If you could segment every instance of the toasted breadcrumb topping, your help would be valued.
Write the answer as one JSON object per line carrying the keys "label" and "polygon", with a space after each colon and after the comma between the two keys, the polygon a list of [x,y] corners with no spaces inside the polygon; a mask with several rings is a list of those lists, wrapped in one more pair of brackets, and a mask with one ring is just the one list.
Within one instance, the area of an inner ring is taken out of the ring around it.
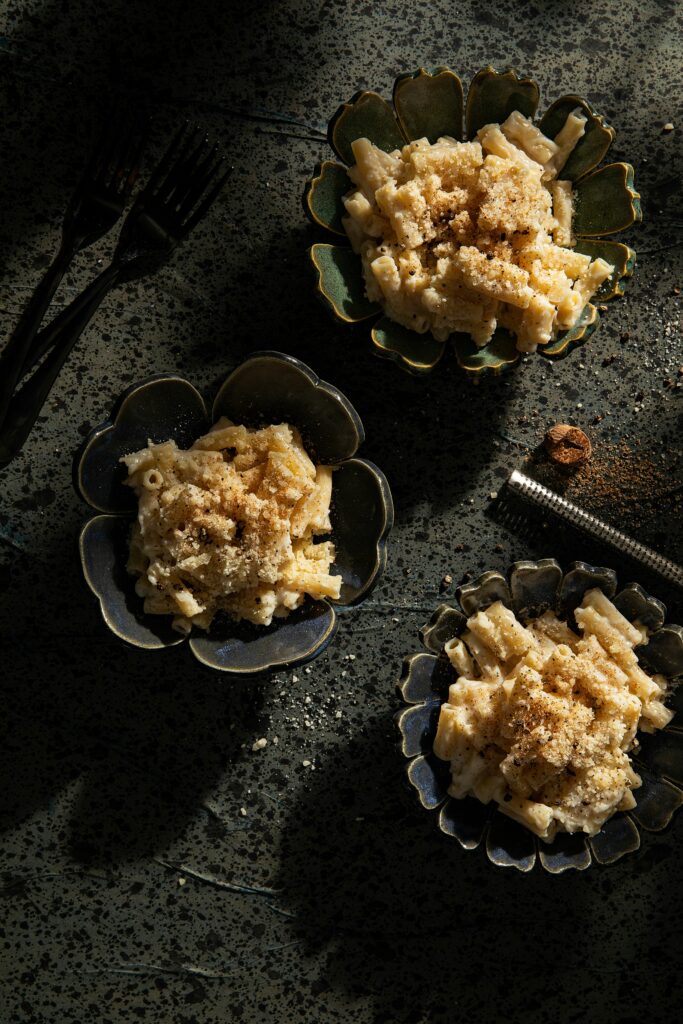
{"label": "toasted breadcrumb topping", "polygon": [[588,591],[575,614],[578,633],[549,611],[523,626],[500,601],[470,617],[462,637],[446,644],[446,653],[460,675],[450,688],[448,701],[442,706],[434,749],[437,756],[451,762],[452,783],[449,792],[456,798],[472,795],[484,802],[495,800],[503,811],[549,842],[558,831],[596,833],[614,812],[635,806],[632,790],[642,784],[627,755],[636,745],[636,730],[651,731],[665,726],[674,715],[664,704],[668,682],[661,676],[649,677],[640,666],[633,647],[645,641],[648,631],[631,624],[599,590]]}
{"label": "toasted breadcrumb topping", "polygon": [[173,628],[186,634],[194,624],[207,630],[218,610],[260,625],[269,625],[274,616],[284,616],[303,602],[305,595],[337,598],[342,579],[329,573],[336,552],[331,541],[317,542],[313,539],[332,530],[329,515],[333,469],[313,464],[296,429],[285,423],[256,430],[236,425],[223,418],[185,452],[171,440],[123,457],[129,473],[126,483],[135,490],[139,500],[138,515],[131,536],[128,570],[139,578],[136,587],[147,613],[173,615]]}
{"label": "toasted breadcrumb topping", "polygon": [[486,345],[499,325],[514,333],[520,350],[531,351],[574,326],[588,300],[614,269],[608,263],[572,251],[573,194],[571,181],[558,181],[555,177],[584,131],[586,118],[572,113],[555,140],[547,139],[530,121],[515,111],[503,125],[487,124],[470,143],[443,136],[432,144],[425,138],[408,143],[404,148],[387,154],[362,137],[351,144],[356,163],[347,171],[355,187],[344,198],[344,227],[356,252],[360,253],[368,298],[381,304],[390,318],[419,333],[430,331],[437,340],[445,341],[452,332],[467,332],[478,346]]}

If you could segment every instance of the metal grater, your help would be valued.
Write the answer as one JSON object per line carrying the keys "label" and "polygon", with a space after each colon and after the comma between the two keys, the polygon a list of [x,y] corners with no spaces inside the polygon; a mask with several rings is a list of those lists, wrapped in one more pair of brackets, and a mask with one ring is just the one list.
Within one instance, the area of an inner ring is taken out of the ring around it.
{"label": "metal grater", "polygon": [[507,479],[507,486],[523,499],[554,514],[595,539],[634,559],[676,586],[683,587],[683,567],[666,558],[652,549],[613,527],[515,469]]}

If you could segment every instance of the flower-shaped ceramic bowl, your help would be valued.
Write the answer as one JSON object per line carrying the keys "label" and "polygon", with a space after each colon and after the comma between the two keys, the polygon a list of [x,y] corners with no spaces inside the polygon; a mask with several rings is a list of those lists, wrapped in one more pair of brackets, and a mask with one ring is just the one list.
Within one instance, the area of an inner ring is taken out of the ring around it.
{"label": "flower-shaped ceramic bowl", "polygon": [[[484,844],[491,863],[530,872],[537,860],[549,873],[587,869],[593,860],[605,865],[640,847],[639,827],[654,832],[666,827],[683,800],[683,737],[682,722],[675,717],[668,727],[653,734],[638,733],[640,748],[632,757],[636,771],[642,776],[642,786],[633,792],[638,805],[631,811],[615,813],[596,836],[589,838],[582,834],[560,834],[549,845],[499,811],[495,803],[484,805],[473,798],[454,799],[449,796],[450,766],[432,753],[441,704],[447,700],[449,686],[454,680],[454,671],[443,651],[444,644],[463,630],[468,616],[500,599],[524,620],[552,609],[570,622],[586,591],[598,586],[631,622],[639,621],[651,630],[647,643],[635,649],[645,667],[673,679],[683,674],[683,627],[665,623],[666,608],[660,601],[646,594],[638,584],[630,583],[617,593],[616,572],[575,561],[564,574],[555,559],[546,559],[536,562],[514,562],[507,577],[498,572],[488,572],[458,590],[459,609],[443,603],[420,633],[426,650],[406,657],[399,689],[406,707],[397,714],[402,754],[408,759],[407,778],[424,809],[437,812],[439,830],[469,850]],[[682,687],[669,703],[683,712]]]}
{"label": "flower-shaped ceramic bowl", "polygon": [[363,600],[378,579],[386,562],[386,540],[394,520],[390,489],[382,472],[371,462],[353,456],[364,439],[363,425],[349,400],[294,357],[275,352],[261,352],[239,365],[222,384],[209,415],[201,395],[187,380],[175,375],[156,375],[128,389],[115,405],[111,419],[91,432],[75,465],[76,486],[85,500],[100,513],[87,521],[80,534],[80,553],[85,580],[99,600],[104,620],[112,632],[129,644],[150,650],[182,643],[186,639],[170,628],[170,617],[144,614],[142,599],[135,594],[134,579],[126,570],[128,535],[137,504],[135,494],[124,484],[125,472],[119,457],[155,442],[174,439],[180,447],[188,447],[221,416],[251,427],[286,421],[297,426],[312,457],[319,463],[335,465],[331,514],[336,555],[334,570],[342,576],[341,597],[335,602],[307,599],[301,608],[266,628],[227,620],[216,622],[209,632],[194,630],[188,641],[195,658],[211,668],[238,674],[251,674],[308,661],[323,651],[335,633],[337,621],[333,605],[349,606]]}
{"label": "flower-shaped ceramic bowl", "polygon": [[[317,166],[304,191],[304,208],[311,221],[347,243],[318,242],[309,249],[317,280],[317,293],[337,318],[347,323],[372,322],[371,337],[376,353],[393,360],[412,373],[432,371],[447,346],[430,335],[413,332],[383,315],[381,307],[367,299],[359,257],[350,249],[342,223],[344,194],[353,187],[345,168],[354,162],[350,143],[364,135],[385,152],[402,148],[407,141],[425,137],[432,143],[445,134],[459,140],[472,139],[485,123],[502,123],[514,109],[533,119],[539,103],[539,87],[534,80],[519,77],[512,68],[501,73],[490,67],[478,71],[470,85],[465,105],[460,77],[446,67],[421,69],[397,77],[393,89],[393,107],[374,91],[360,91],[338,109],[328,125],[328,141],[341,162],[325,161]],[[634,187],[633,167],[620,161],[597,169],[615,137],[614,129],[582,98],[567,94],[553,103],[537,125],[544,134],[554,139],[569,113],[579,107],[587,119],[586,130],[561,171],[561,178],[573,181],[576,201],[573,224],[577,250],[593,258],[602,257],[616,268],[610,278],[603,284],[594,299],[602,303],[622,293],[635,265],[635,253],[629,246],[604,237],[624,230],[642,217],[640,198]],[[450,335],[459,365],[471,374],[498,372],[517,363],[521,357],[512,334],[499,328],[489,343],[480,350],[466,334]],[[546,357],[560,357],[586,340],[599,324],[597,306],[588,302],[575,326],[538,351]]]}

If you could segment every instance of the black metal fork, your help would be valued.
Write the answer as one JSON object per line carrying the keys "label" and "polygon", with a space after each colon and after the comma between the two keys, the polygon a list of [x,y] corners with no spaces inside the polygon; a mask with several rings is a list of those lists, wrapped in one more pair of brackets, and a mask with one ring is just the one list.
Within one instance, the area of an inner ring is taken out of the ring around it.
{"label": "black metal fork", "polygon": [[199,130],[188,126],[178,133],[144,190],[139,195],[125,220],[114,256],[110,264],[36,339],[31,355],[36,361],[52,346],[43,362],[10,401],[0,431],[0,466],[6,466],[21,449],[67,357],[107,293],[119,283],[147,275],[163,264],[208,211],[230,175],[232,168],[225,170],[225,159],[217,155],[218,145],[211,147],[206,137],[201,138]]}
{"label": "black metal fork", "polygon": [[24,310],[17,326],[0,356],[0,424],[3,420],[11,396],[21,377],[40,356],[32,353],[33,342],[45,313],[62,279],[76,252],[89,246],[109,231],[122,215],[139,173],[139,164],[147,133],[147,118],[142,112],[123,110],[120,103],[108,114],[106,127],[103,132],[65,213],[59,250]]}

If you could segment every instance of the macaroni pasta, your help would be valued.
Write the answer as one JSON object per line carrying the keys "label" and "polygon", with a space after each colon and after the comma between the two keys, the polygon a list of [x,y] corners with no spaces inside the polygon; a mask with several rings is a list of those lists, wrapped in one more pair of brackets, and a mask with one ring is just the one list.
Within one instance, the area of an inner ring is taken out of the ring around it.
{"label": "macaroni pasta", "polygon": [[495,800],[503,813],[519,821],[543,839],[550,842],[558,831],[596,833],[615,811],[635,807],[632,791],[642,783],[627,755],[637,744],[636,730],[651,732],[669,723],[674,714],[664,705],[668,682],[660,675],[648,676],[639,665],[633,647],[647,639],[646,628],[631,624],[597,588],[588,592],[574,614],[580,633],[576,633],[550,611],[523,626],[500,601],[470,617],[463,635],[447,643],[444,650],[458,675],[441,710],[434,750],[438,757],[451,762],[450,794],[457,799],[470,795],[484,803]]}
{"label": "macaroni pasta", "polygon": [[573,192],[571,182],[556,178],[585,130],[586,117],[572,112],[554,140],[546,138],[532,122],[515,110],[502,125],[490,124],[479,130],[476,141],[462,143],[444,136],[431,145],[426,138],[411,142],[399,150],[387,154],[362,137],[351,144],[356,162],[347,172],[355,187],[344,198],[344,226],[355,251],[360,253],[368,298],[381,304],[390,318],[420,333],[431,331],[436,339],[444,342],[453,331],[469,334],[478,347],[486,344],[500,325],[516,335],[518,350],[533,351],[575,324],[586,303],[614,270],[609,263],[572,251]]}
{"label": "macaroni pasta", "polygon": [[332,467],[313,465],[295,428],[283,423],[254,430],[238,426],[223,418],[188,451],[180,450],[173,441],[153,445],[122,458],[129,472],[126,483],[134,489],[139,499],[138,517],[131,534],[128,570],[138,577],[136,589],[148,614],[172,614],[174,629],[187,634],[193,625],[207,630],[218,610],[263,626],[300,605],[306,596],[339,598],[341,577],[329,574],[335,553],[332,541],[317,542],[317,537],[331,530],[329,514],[332,486]]}

